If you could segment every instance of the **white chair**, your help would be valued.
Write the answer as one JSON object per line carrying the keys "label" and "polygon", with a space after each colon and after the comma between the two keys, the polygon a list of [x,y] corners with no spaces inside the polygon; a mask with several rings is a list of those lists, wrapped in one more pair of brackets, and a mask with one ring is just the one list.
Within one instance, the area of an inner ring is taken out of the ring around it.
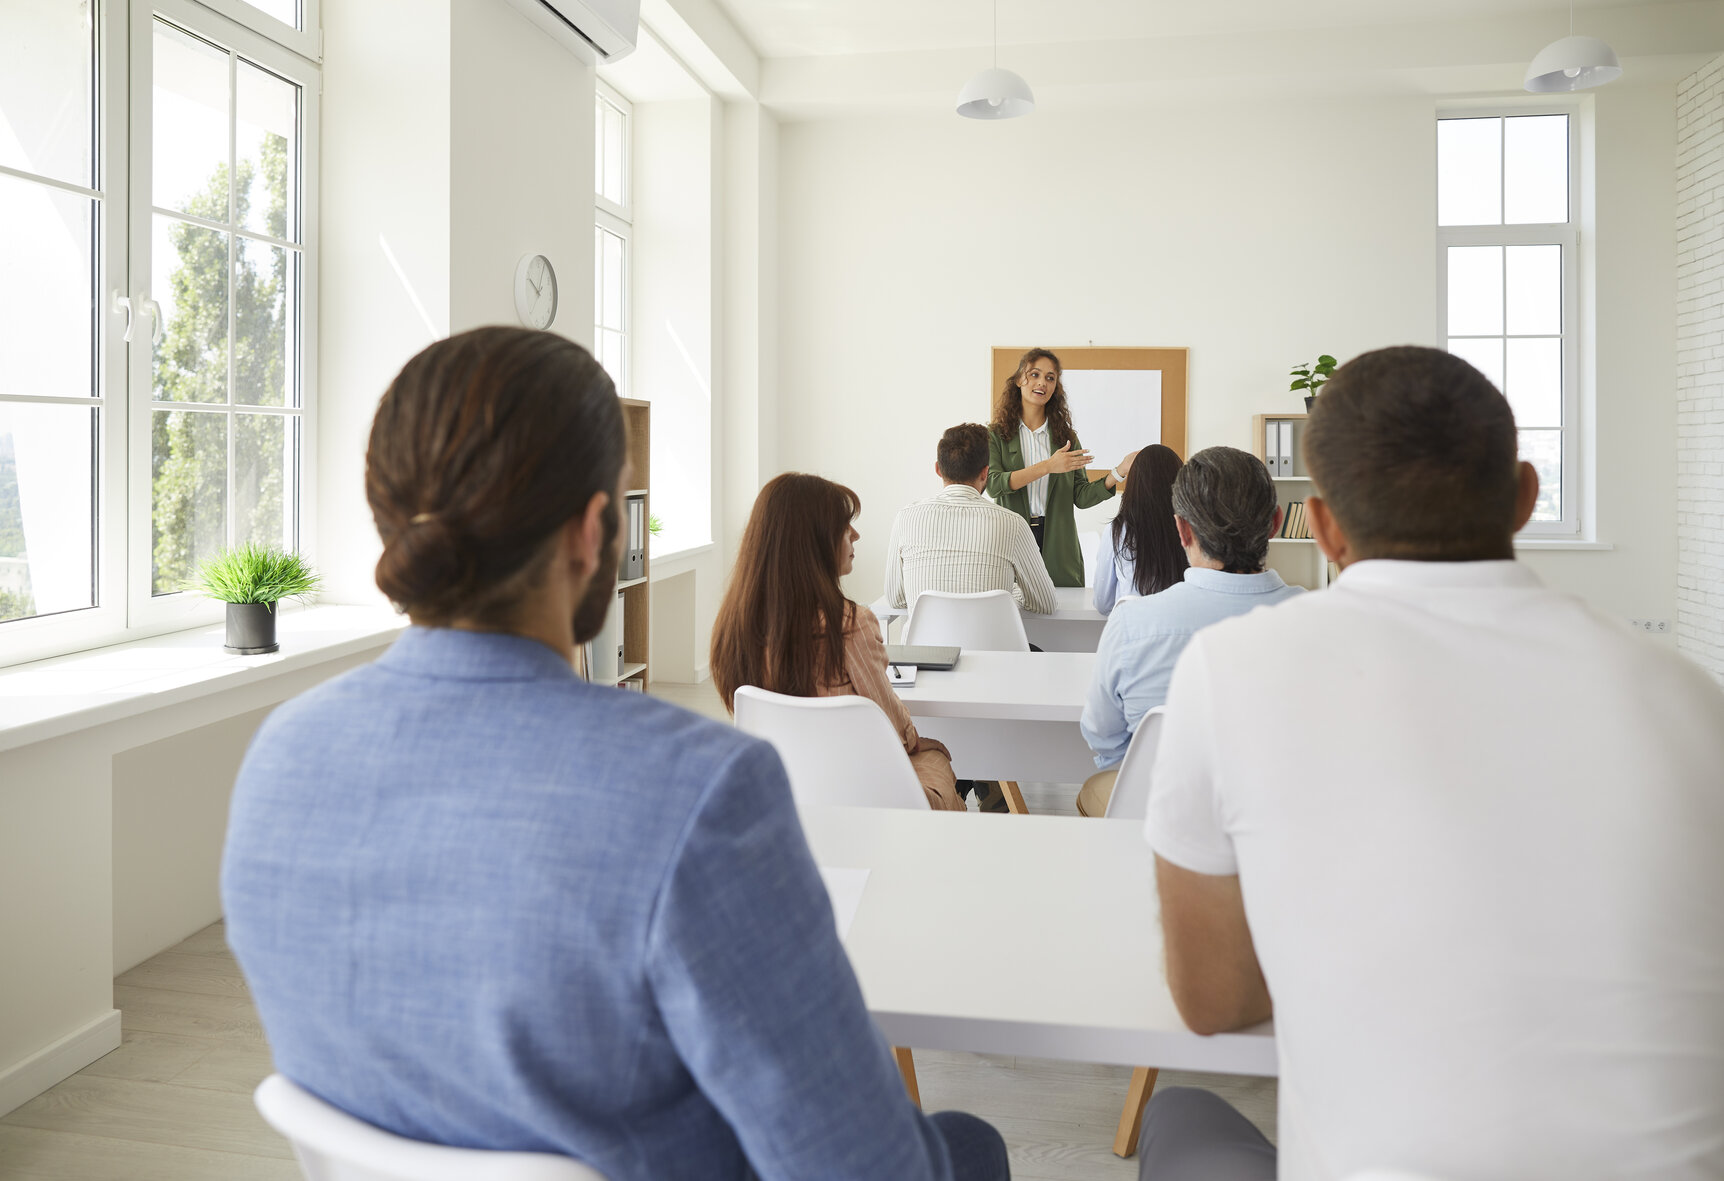
{"label": "white chair", "polygon": [[912,605],[902,632],[902,644],[955,646],[967,650],[1028,652],[1029,644],[1018,605],[1009,592],[1001,590],[971,593],[923,591]]}
{"label": "white chair", "polygon": [[358,1119],[321,1100],[277,1073],[260,1083],[253,1100],[266,1121],[290,1142],[307,1181],[606,1181],[602,1174],[574,1159],[550,1154],[480,1150],[432,1144],[397,1136]]}
{"label": "white chair", "polygon": [[1104,812],[1104,817],[1140,820],[1146,818],[1150,787],[1150,778],[1159,742],[1160,731],[1165,713],[1165,706],[1157,706],[1146,712],[1140,721],[1122,761]]}
{"label": "white chair", "polygon": [[734,712],[737,729],[769,741],[778,750],[799,808],[809,804],[927,809],[927,798],[902,743],[883,711],[871,700],[858,696],[802,698],[742,685],[734,694]]}

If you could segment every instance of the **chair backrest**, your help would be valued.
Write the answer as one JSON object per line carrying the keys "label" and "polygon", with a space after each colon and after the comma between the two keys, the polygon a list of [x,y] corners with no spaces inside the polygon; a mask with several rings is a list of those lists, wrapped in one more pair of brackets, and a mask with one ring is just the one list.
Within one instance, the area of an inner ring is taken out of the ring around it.
{"label": "chair backrest", "polygon": [[912,605],[902,633],[902,643],[909,645],[933,645],[956,646],[963,650],[1029,651],[1029,643],[1017,603],[1008,591],[994,590],[985,592],[959,593],[923,591]]}
{"label": "chair backrest", "polygon": [[743,685],[736,690],[733,703],[737,728],[773,743],[783,761],[798,807],[812,804],[927,809],[927,797],[899,738],[880,706],[862,696],[801,698]]}
{"label": "chair backrest", "polygon": [[1151,776],[1166,706],[1158,706],[1149,710],[1140,720],[1123,759],[1104,813],[1107,818],[1144,819],[1147,815]]}
{"label": "chair backrest", "polygon": [[552,1154],[493,1151],[438,1145],[401,1137],[373,1126],[321,1100],[277,1073],[261,1082],[253,1098],[265,1120],[290,1142],[307,1181],[605,1181],[603,1175],[577,1160]]}

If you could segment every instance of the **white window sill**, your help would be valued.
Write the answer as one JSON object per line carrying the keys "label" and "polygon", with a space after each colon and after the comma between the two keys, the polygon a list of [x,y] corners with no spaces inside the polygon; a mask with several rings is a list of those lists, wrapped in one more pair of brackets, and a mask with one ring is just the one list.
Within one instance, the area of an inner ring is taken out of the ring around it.
{"label": "white window sill", "polygon": [[679,550],[665,554],[649,553],[650,563],[649,578],[655,581],[662,575],[671,576],[684,572],[692,561],[712,552],[715,548],[714,543],[709,543]]}
{"label": "white window sill", "polygon": [[1555,538],[1517,538],[1514,543],[1517,550],[1551,551],[1556,550],[1585,551],[1612,551],[1616,548],[1613,543]]}
{"label": "white window sill", "polygon": [[0,750],[10,749],[207,696],[224,693],[325,662],[387,647],[408,620],[385,607],[328,606],[283,611],[278,623],[279,651],[265,656],[236,656],[223,651],[224,626],[201,627],[16,666],[0,671]]}

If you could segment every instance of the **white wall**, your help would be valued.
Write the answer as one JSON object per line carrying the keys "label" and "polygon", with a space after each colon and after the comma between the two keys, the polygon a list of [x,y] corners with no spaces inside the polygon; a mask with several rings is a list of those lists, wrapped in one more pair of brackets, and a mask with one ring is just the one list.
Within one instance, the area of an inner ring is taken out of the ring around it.
{"label": "white wall", "polygon": [[[785,124],[780,137],[781,314],[779,440],[780,466],[816,472],[854,487],[863,500],[857,568],[846,589],[864,602],[880,593],[884,537],[897,507],[936,488],[929,464],[941,429],[989,413],[988,349],[999,344],[1190,346],[1190,449],[1221,443],[1248,448],[1253,413],[1302,410],[1284,375],[1290,365],[1324,351],[1343,357],[1386,344],[1435,342],[1434,97],[1386,93],[1365,97],[1286,96],[1273,103],[1139,103],[1126,109],[1038,110],[1031,118],[989,125],[934,113]],[[1673,97],[1668,86],[1619,85],[1599,96],[1598,324],[1600,528],[1615,552],[1539,554],[1529,559],[1550,579],[1621,615],[1668,612],[1672,604],[1674,502],[1669,480],[1673,317],[1670,261]]]}
{"label": "white wall", "polygon": [[1678,538],[1678,641],[1682,650],[1724,680],[1724,259],[1719,250],[1724,237],[1724,119],[1724,56],[1682,81],[1679,91],[1677,192],[1679,333],[1677,478]]}

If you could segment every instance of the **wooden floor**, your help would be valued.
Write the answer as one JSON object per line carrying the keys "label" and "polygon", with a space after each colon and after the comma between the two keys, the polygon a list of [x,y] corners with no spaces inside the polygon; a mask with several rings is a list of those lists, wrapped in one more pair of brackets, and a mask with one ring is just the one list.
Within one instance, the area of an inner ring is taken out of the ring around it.
{"label": "wooden floor", "polygon": [[[123,1046],[0,1120],[0,1177],[10,1181],[288,1181],[299,1176],[287,1145],[262,1122],[251,1103],[251,1091],[271,1070],[270,1056],[246,988],[217,923],[115,980],[115,1005],[122,1010]],[[1109,1150],[1130,1074],[1126,1068],[918,1050],[916,1060],[924,1108],[968,1110],[998,1126],[1011,1149],[1013,1177],[1027,1181],[1136,1177],[1136,1163],[1115,1158]],[[1274,1138],[1276,1090],[1273,1080],[1163,1072],[1159,1085],[1202,1085],[1222,1093]],[[1031,811],[1073,815],[1074,786],[1022,784]],[[654,693],[710,716],[725,716],[711,686],[661,686]]]}

